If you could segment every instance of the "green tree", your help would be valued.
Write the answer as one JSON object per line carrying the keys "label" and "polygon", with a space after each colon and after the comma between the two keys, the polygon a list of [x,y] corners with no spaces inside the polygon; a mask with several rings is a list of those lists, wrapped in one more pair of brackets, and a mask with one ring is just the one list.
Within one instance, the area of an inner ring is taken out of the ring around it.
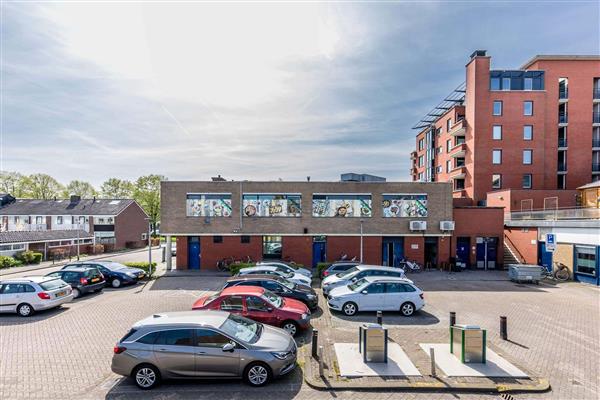
{"label": "green tree", "polygon": [[27,191],[27,197],[38,199],[43,199],[47,200],[55,197],[59,197],[65,190],[63,186],[54,178],[46,174],[37,173],[39,174],[33,174],[28,177],[26,193]]}
{"label": "green tree", "polygon": [[8,193],[12,195],[17,198],[22,198],[27,197],[27,192],[29,185],[29,178],[21,173],[9,171],[0,171],[0,192],[4,193]]}
{"label": "green tree", "polygon": [[102,184],[100,189],[102,197],[106,198],[121,199],[133,198],[134,184],[127,180],[123,180],[116,178],[110,178]]}
{"label": "green tree", "polygon": [[82,198],[91,198],[97,196],[97,192],[93,186],[88,182],[77,180],[72,180],[66,187],[64,192],[64,196],[68,197],[72,195],[80,196]]}
{"label": "green tree", "polygon": [[161,180],[167,180],[163,175],[146,175],[138,178],[135,183],[134,186],[133,198],[136,200],[149,216],[153,233],[156,234],[157,223],[160,218],[160,184]]}

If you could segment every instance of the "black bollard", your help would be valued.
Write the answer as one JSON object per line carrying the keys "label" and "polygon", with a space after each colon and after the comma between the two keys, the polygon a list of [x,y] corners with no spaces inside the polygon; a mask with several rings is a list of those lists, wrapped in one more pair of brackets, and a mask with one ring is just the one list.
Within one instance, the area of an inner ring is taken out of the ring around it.
{"label": "black bollard", "polygon": [[318,346],[318,331],[317,329],[313,329],[312,334],[312,354],[313,358],[317,358]]}
{"label": "black bollard", "polygon": [[500,335],[503,340],[508,340],[507,337],[508,337],[507,332],[507,317],[505,316],[500,316]]}
{"label": "black bollard", "polygon": [[450,319],[450,327],[454,326],[456,323],[456,312],[450,312],[449,321]]}
{"label": "black bollard", "polygon": [[382,311],[377,311],[376,313],[377,323],[378,325],[382,325]]}

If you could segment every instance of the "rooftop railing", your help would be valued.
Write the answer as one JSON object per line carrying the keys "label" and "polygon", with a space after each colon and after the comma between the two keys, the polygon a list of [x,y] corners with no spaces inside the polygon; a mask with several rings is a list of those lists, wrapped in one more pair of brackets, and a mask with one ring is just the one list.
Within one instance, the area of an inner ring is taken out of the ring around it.
{"label": "rooftop railing", "polygon": [[575,220],[596,219],[600,219],[600,208],[586,207],[582,207],[580,208],[567,208],[561,209],[561,208],[549,210],[537,210],[513,212],[505,213],[505,221],[543,220]]}

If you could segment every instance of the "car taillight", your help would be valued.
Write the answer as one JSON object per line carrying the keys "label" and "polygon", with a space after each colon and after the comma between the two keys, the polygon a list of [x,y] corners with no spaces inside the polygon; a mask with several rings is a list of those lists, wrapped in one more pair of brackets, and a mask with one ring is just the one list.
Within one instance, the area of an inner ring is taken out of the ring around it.
{"label": "car taillight", "polygon": [[114,346],[113,350],[115,354],[120,354],[126,350],[126,348],[122,346],[117,346],[119,345],[115,346]]}
{"label": "car taillight", "polygon": [[323,274],[324,277],[326,277],[330,274],[329,273],[328,271],[324,271]]}
{"label": "car taillight", "polygon": [[45,292],[41,292],[37,293],[37,294],[40,299],[49,299],[51,298],[49,294]]}
{"label": "car taillight", "polygon": [[418,295],[421,297],[419,298],[424,299],[424,294],[422,293]]}
{"label": "car taillight", "polygon": [[85,278],[80,278],[80,283],[84,285],[88,283],[88,280]]}

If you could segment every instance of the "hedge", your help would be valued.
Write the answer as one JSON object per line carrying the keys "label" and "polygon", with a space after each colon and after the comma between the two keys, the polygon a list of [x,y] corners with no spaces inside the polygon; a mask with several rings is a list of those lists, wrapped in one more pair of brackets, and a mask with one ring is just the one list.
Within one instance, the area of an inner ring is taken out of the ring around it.
{"label": "hedge", "polygon": [[12,257],[8,256],[0,256],[0,269],[14,267],[23,265],[23,262]]}
{"label": "hedge", "polygon": [[332,264],[328,262],[319,262],[317,265],[317,273],[318,277],[322,279],[323,277],[323,272]]}
{"label": "hedge", "polygon": [[150,278],[155,275],[156,271],[156,267],[157,263],[156,262],[152,262],[152,276],[150,276],[149,271],[149,263],[147,262],[125,262],[124,265],[129,267],[143,269],[146,273],[148,278]]}
{"label": "hedge", "polygon": [[234,263],[229,266],[231,275],[236,275],[239,271],[241,269],[246,268],[253,267],[256,265],[253,263]]}
{"label": "hedge", "polygon": [[38,264],[42,261],[43,255],[44,254],[36,252],[29,250],[18,253],[18,254],[15,255],[15,258],[20,261],[24,264]]}

